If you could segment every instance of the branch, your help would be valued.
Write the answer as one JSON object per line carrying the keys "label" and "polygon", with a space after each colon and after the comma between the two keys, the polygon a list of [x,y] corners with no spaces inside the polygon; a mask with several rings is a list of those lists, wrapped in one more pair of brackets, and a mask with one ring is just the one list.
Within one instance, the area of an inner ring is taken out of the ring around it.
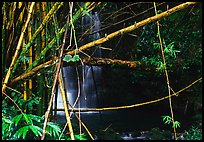
{"label": "branch", "polygon": [[41,140],[44,140],[45,136],[45,132],[46,128],[49,115],[52,105],[54,96],[55,94],[54,95],[55,88],[57,81],[58,75],[59,77],[60,68],[61,66],[63,53],[64,49],[65,41],[67,34],[69,21],[69,17],[67,17],[66,27],[64,35],[64,37],[62,45],[60,52],[59,59],[59,63],[57,64],[57,68],[55,76],[54,81],[52,88],[51,95],[49,103],[49,105],[45,114],[45,118],[43,128],[43,132],[41,138]]}
{"label": "branch", "polygon": [[140,27],[155,21],[161,19],[170,15],[175,12],[185,8],[189,6],[189,5],[196,4],[196,2],[188,2],[181,4],[170,9],[162,13],[155,16],[153,16],[137,23],[135,23],[135,24],[120,30],[119,30],[104,37],[94,41],[86,44],[82,46],[77,50],[73,50],[66,53],[66,55],[68,54],[72,55],[76,53],[79,53],[81,51],[88,49],[88,48],[96,46],[105,42],[115,37],[122,35],[122,34],[130,32]]}
{"label": "branch", "polygon": [[142,64],[138,61],[129,61],[116,59],[102,58],[91,58],[85,57],[87,58],[83,58],[82,60],[85,64],[92,65],[106,65],[113,64],[120,65],[124,65],[130,68],[135,68],[139,65]]}
{"label": "branch", "polygon": [[[191,84],[180,90],[175,93],[174,93],[169,96],[170,95],[161,98],[146,102],[136,104],[125,106],[114,107],[98,108],[87,108],[83,109],[79,108],[81,109],[75,108],[70,110],[76,112],[80,110],[81,112],[94,111],[102,111],[113,110],[122,109],[126,109],[136,107],[142,106],[146,105],[151,104],[162,101],[169,98],[170,96],[172,97],[181,95],[180,93],[194,85],[196,83],[202,80],[202,77],[200,77],[200,78],[191,83]],[[64,109],[56,109],[59,111],[64,111]]]}

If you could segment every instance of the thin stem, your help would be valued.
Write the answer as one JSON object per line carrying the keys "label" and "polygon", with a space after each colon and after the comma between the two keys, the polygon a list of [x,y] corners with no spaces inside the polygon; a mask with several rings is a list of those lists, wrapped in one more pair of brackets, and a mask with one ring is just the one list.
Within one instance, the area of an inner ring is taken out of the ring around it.
{"label": "thin stem", "polygon": [[[169,79],[167,70],[166,66],[166,62],[163,49],[162,41],[160,31],[159,21],[157,21],[158,34],[160,45],[162,56],[164,67],[164,68],[166,79],[168,89],[169,99],[169,105],[171,113],[172,122],[174,125],[174,116],[172,103],[171,96],[171,89]],[[173,128],[174,132],[174,137],[176,141],[177,139],[176,133],[176,129],[174,126]],[[157,17],[157,14],[156,3],[154,2],[155,13]]]}
{"label": "thin stem", "polygon": [[59,58],[59,62],[57,66],[56,74],[54,80],[53,86],[52,89],[51,96],[48,108],[45,114],[45,119],[43,129],[43,133],[41,139],[42,140],[44,140],[45,136],[45,132],[47,124],[48,118],[51,108],[54,96],[54,92],[56,84],[60,69],[62,61],[63,52],[65,43],[65,41],[67,34],[68,29],[69,17],[67,19],[65,32],[64,34],[63,43],[61,49]]}

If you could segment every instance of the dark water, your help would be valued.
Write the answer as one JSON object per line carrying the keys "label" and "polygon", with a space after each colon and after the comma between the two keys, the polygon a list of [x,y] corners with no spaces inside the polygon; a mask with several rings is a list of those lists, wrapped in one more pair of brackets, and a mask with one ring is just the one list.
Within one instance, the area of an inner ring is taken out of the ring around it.
{"label": "dark water", "polygon": [[[169,130],[173,132],[171,125],[163,124],[161,116],[164,115],[170,115],[168,105],[168,101],[163,101],[165,102],[155,104],[138,107],[134,108],[117,110],[105,111],[97,111],[85,112],[81,113],[81,119],[82,121],[93,135],[95,136],[102,137],[105,139],[111,139],[112,136],[104,138],[104,136],[102,136],[97,132],[102,131],[107,131],[111,136],[112,134],[107,130],[113,130],[116,134],[117,132],[121,138],[123,134],[127,135],[132,132],[138,134],[137,137],[139,137],[141,132],[145,131],[149,131],[153,128],[160,128],[160,130]],[[176,112],[175,114],[174,112],[175,119],[181,122],[181,128],[177,128],[177,132],[183,132],[191,123],[189,122],[191,122],[189,117],[184,115],[180,112]],[[72,118],[71,120],[73,124],[77,125],[77,128],[75,129],[75,133],[79,133],[79,129],[78,122],[74,115],[72,113]],[[66,121],[64,116],[57,122],[65,123]],[[82,125],[82,130],[85,134],[86,133],[85,128],[84,130]]]}

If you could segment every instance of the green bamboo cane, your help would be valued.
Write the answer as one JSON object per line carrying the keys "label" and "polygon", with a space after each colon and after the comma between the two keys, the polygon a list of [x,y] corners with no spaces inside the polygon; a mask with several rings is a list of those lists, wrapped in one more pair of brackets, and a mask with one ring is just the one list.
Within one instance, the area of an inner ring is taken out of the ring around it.
{"label": "green bamboo cane", "polygon": [[[43,113],[44,99],[44,77],[42,73],[40,76],[37,76],[37,93],[40,99],[39,104],[37,107],[38,109],[37,108],[37,113],[39,116],[43,115],[44,111]],[[36,6],[36,17],[37,17],[35,20],[36,26],[37,28],[40,24],[41,20],[40,18],[41,16],[40,12],[41,14],[40,9],[41,11],[40,7],[40,3],[37,3]],[[35,58],[37,58],[41,51],[41,36],[39,35],[37,36],[36,37],[36,43],[38,48],[36,49]],[[39,18],[39,20],[37,20],[37,18]]]}

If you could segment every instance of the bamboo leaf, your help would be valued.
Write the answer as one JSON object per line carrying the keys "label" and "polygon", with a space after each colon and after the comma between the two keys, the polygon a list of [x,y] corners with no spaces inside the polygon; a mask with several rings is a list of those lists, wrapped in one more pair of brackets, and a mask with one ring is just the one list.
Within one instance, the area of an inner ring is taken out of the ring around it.
{"label": "bamboo leaf", "polygon": [[30,126],[25,126],[17,130],[15,134],[14,133],[14,138],[17,139],[19,139],[23,134],[23,139],[25,139],[25,137],[28,131],[29,127]]}
{"label": "bamboo leaf", "polygon": [[63,61],[70,62],[72,60],[72,56],[70,55],[66,55],[63,59]]}
{"label": "bamboo leaf", "polygon": [[43,132],[42,128],[41,128],[37,126],[36,126],[32,125],[34,126],[30,125],[29,127],[33,132],[35,135],[35,136],[39,137],[37,136],[42,136],[42,130]]}
{"label": "bamboo leaf", "polygon": [[172,129],[173,128],[181,127],[180,126],[180,122],[176,121],[173,123]]}
{"label": "bamboo leaf", "polygon": [[11,120],[13,121],[15,126],[17,126],[19,122],[22,117],[22,114],[20,114],[16,116]]}
{"label": "bamboo leaf", "polygon": [[51,134],[51,136],[53,132],[53,136],[56,136],[57,135],[58,137],[61,131],[61,128],[56,124],[52,122],[48,122],[47,125],[48,126],[51,128],[49,131]]}
{"label": "bamboo leaf", "polygon": [[79,55],[74,55],[72,59],[73,62],[75,62],[79,61]]}
{"label": "bamboo leaf", "polygon": [[43,118],[39,116],[30,114],[28,116],[29,118],[38,122],[41,122],[39,121],[43,120]]}
{"label": "bamboo leaf", "polygon": [[6,122],[7,123],[11,124],[12,122],[12,121],[6,118],[2,117],[2,120]]}
{"label": "bamboo leaf", "polygon": [[28,116],[28,115],[24,113],[23,115],[25,120],[27,124],[29,124],[33,125],[32,119],[29,117]]}

